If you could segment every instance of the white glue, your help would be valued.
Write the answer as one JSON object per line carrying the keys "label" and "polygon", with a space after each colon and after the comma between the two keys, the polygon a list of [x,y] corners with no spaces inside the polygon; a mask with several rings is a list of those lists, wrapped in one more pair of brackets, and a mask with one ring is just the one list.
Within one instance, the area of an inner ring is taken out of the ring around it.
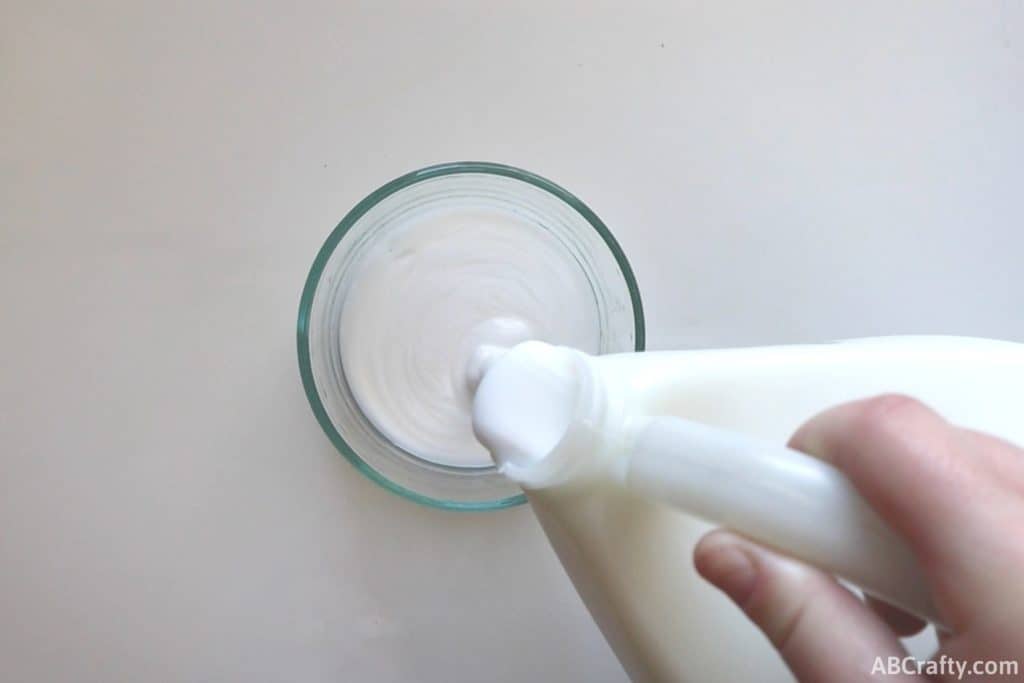
{"label": "white glue", "polygon": [[490,353],[474,401],[474,429],[504,472],[522,484],[544,528],[583,599],[630,676],[637,681],[792,680],[779,657],[752,624],[692,570],[692,548],[712,522],[725,525],[842,576],[875,593],[934,620],[935,614],[912,557],[838,472],[826,464],[782,447],[796,427],[828,406],[881,393],[898,392],[917,397],[957,424],[1024,444],[1024,344],[955,337],[893,337],[817,345],[699,351],[632,353],[597,357],[536,342],[522,344],[502,355]]}
{"label": "white glue", "polygon": [[341,356],[347,382],[359,406],[373,425],[396,445],[425,460],[454,467],[489,467],[493,464],[486,450],[473,437],[470,414],[473,387],[468,381],[467,367],[486,361],[487,346],[508,347],[528,339],[538,339],[596,352],[600,344],[600,328],[591,284],[567,248],[552,233],[509,211],[465,204],[405,216],[397,227],[372,244],[357,266],[359,270],[348,293],[341,320]]}

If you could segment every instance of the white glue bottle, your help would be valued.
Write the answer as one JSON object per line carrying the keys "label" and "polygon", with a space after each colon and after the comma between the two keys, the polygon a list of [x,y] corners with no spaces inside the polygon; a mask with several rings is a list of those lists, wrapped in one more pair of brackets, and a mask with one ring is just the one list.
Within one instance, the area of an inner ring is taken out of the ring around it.
{"label": "white glue bottle", "polygon": [[566,348],[528,341],[501,355],[489,351],[474,399],[474,430],[505,473],[522,484],[544,529],[587,606],[634,681],[792,680],[782,661],[758,631],[691,567],[694,544],[712,526],[724,526],[824,569],[938,624],[939,620],[913,556],[833,466],[783,446],[797,427],[816,413],[841,402],[892,392],[916,396],[952,422],[1024,445],[1024,344],[958,337],[888,337],[827,344],[698,351],[632,353],[595,357]]}

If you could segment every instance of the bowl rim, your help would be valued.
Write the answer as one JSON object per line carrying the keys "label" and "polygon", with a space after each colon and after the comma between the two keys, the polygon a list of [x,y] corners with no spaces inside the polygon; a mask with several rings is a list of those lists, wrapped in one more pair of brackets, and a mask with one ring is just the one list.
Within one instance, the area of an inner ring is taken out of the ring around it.
{"label": "bowl rim", "polygon": [[435,508],[466,511],[497,510],[526,503],[526,496],[522,493],[492,501],[463,502],[436,498],[414,491],[392,481],[374,469],[350,447],[331,421],[322,402],[313,376],[309,343],[309,327],[312,305],[323,270],[338,244],[355,223],[374,206],[386,198],[412,185],[438,177],[461,174],[487,174],[507,177],[527,183],[543,190],[561,200],[582,216],[597,232],[612,254],[626,283],[633,311],[635,351],[643,351],[645,347],[645,323],[640,292],[632,269],[623,251],[607,226],[584,202],[554,182],[521,168],[492,162],[464,161],[437,164],[406,173],[384,184],[357,203],[342,219],[323,243],[312,264],[300,298],[297,328],[297,345],[299,370],[306,395],[317,421],[336,449],[367,478],[386,489],[406,499]]}

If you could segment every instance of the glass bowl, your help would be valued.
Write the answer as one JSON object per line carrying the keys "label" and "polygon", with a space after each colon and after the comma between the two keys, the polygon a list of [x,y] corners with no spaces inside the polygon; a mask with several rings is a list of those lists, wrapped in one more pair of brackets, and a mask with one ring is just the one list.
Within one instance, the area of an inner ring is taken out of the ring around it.
{"label": "glass bowl", "polygon": [[374,427],[361,410],[348,385],[341,350],[340,320],[356,266],[374,243],[415,211],[441,208],[469,200],[514,213],[555,236],[566,249],[567,262],[581,269],[590,285],[599,327],[599,353],[609,353],[644,350],[644,321],[639,291],[629,263],[608,228],[583,202],[559,186],[535,174],[511,166],[482,162],[459,162],[432,166],[403,175],[374,191],[355,206],[333,230],[315,258],[302,292],[297,329],[298,360],[304,388],[316,419],[337,449],[362,473],[381,486],[408,499],[429,506],[458,510],[487,510],[504,508],[526,502],[521,490],[491,467],[452,467],[424,460],[398,447]]}

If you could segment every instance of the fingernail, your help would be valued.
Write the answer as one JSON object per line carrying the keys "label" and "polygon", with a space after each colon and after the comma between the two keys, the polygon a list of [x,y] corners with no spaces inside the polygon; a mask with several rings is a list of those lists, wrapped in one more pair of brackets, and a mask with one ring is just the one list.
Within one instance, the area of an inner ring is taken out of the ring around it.
{"label": "fingernail", "polygon": [[825,457],[828,451],[822,435],[819,429],[807,425],[803,425],[796,431],[790,439],[787,445],[792,449],[821,458]]}
{"label": "fingernail", "polygon": [[728,540],[711,537],[701,543],[695,556],[695,565],[699,574],[726,594],[733,600],[742,605],[752,593],[757,576],[757,569],[753,560],[739,545]]}

